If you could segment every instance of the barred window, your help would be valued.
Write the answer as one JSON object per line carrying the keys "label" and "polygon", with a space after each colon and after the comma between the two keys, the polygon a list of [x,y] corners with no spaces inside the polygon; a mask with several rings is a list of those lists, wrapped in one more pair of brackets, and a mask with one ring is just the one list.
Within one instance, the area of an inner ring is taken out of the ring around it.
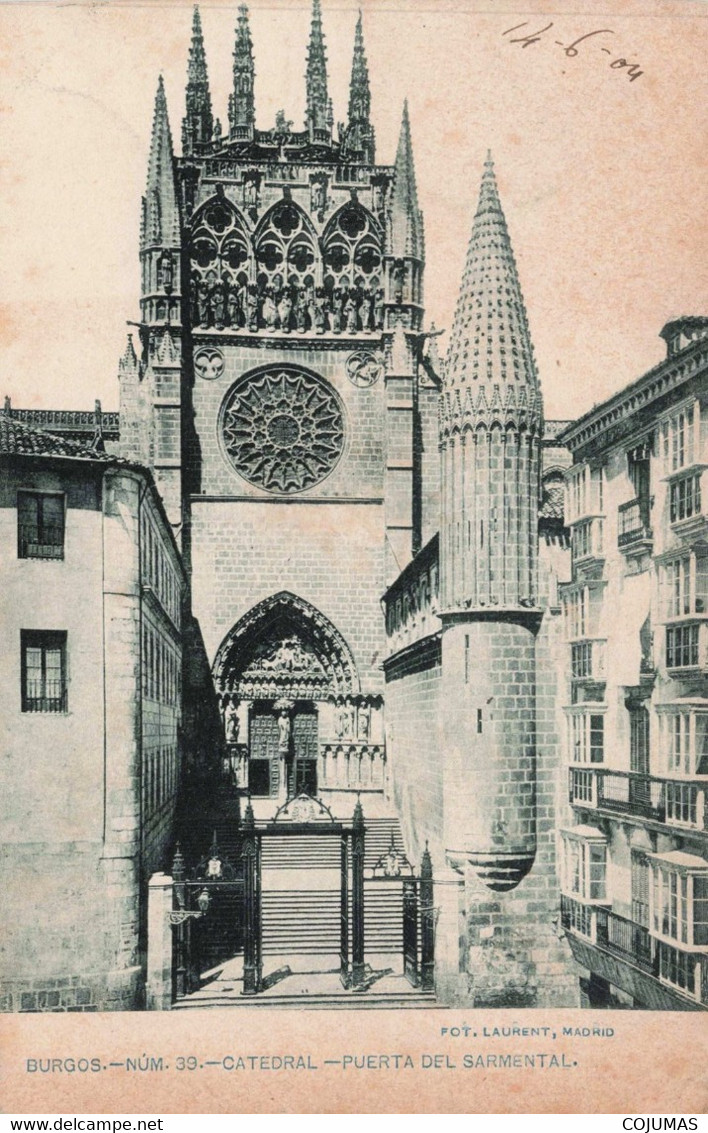
{"label": "barred window", "polygon": [[21,683],[23,712],[66,713],[67,707],[66,648],[67,636],[66,631],[51,631],[21,630]]}
{"label": "barred window", "polygon": [[18,530],[18,558],[64,559],[65,513],[64,495],[54,493],[44,493],[19,491],[17,502]]}

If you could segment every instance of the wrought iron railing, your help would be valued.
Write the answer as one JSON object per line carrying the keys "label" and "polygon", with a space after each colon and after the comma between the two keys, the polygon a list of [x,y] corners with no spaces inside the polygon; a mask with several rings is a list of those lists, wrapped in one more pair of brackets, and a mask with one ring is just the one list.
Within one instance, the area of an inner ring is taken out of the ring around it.
{"label": "wrought iron railing", "polygon": [[589,906],[566,895],[561,896],[561,921],[563,928],[589,941],[598,949],[639,969],[662,984],[704,1005],[708,1005],[708,966],[697,954],[685,952],[652,937],[647,927],[635,921],[620,915],[603,906]]}
{"label": "wrought iron railing", "polygon": [[597,914],[596,935],[596,944],[611,953],[654,975],[657,973],[655,950],[652,945],[652,939],[646,927],[607,909],[600,909]]}
{"label": "wrought iron railing", "polygon": [[561,894],[561,923],[564,929],[572,930],[590,941],[594,942],[595,938],[596,914],[596,907],[585,904],[567,895]]}
{"label": "wrought iron railing", "polygon": [[35,523],[19,523],[18,528],[18,552],[20,558],[64,559],[64,527],[60,524],[47,524],[39,525]]}
{"label": "wrought iron railing", "polygon": [[22,706],[23,712],[63,713],[67,712],[67,690],[65,682],[60,679],[46,679],[42,680],[28,680],[23,690]]}
{"label": "wrought iron railing", "polygon": [[618,548],[625,548],[639,542],[651,540],[652,532],[649,523],[649,509],[650,503],[648,499],[637,498],[618,506]]}
{"label": "wrought iron railing", "polygon": [[708,830],[708,783],[658,778],[634,773],[587,767],[572,767],[569,771],[569,799],[572,805],[605,810],[652,819],[668,825],[683,826],[704,831]]}

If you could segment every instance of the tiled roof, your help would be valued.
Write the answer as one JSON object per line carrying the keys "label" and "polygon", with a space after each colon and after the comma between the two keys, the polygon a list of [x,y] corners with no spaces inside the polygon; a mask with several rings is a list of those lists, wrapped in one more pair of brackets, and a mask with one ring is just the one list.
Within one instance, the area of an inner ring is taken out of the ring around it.
{"label": "tiled roof", "polygon": [[22,422],[4,412],[0,412],[0,454],[8,454],[38,456],[50,456],[115,463],[120,459],[108,453],[95,450],[86,444],[53,434]]}
{"label": "tiled roof", "polygon": [[541,504],[539,511],[539,517],[545,519],[564,519],[564,486],[562,484],[543,485]]}

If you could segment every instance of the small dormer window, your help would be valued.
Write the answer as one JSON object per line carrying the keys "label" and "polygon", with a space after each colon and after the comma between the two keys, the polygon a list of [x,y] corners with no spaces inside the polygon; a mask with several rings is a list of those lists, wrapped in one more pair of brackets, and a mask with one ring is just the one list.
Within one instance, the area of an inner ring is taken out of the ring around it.
{"label": "small dormer window", "polygon": [[680,332],[675,334],[670,338],[669,349],[669,354],[673,355],[679,352],[682,347],[682,337]]}

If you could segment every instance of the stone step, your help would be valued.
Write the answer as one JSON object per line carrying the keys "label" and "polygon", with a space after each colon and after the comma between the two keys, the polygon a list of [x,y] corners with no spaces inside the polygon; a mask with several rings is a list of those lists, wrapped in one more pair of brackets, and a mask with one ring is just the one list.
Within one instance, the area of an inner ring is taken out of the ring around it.
{"label": "stone step", "polygon": [[215,995],[211,997],[195,995],[176,1001],[172,1006],[173,1010],[245,1008],[316,1010],[333,1009],[361,1010],[366,1009],[403,1009],[440,1008],[433,993],[418,991],[412,988],[410,992],[377,994],[370,992],[357,993],[344,991],[340,994],[334,993],[318,996],[287,995],[277,996],[266,995],[242,996]]}

